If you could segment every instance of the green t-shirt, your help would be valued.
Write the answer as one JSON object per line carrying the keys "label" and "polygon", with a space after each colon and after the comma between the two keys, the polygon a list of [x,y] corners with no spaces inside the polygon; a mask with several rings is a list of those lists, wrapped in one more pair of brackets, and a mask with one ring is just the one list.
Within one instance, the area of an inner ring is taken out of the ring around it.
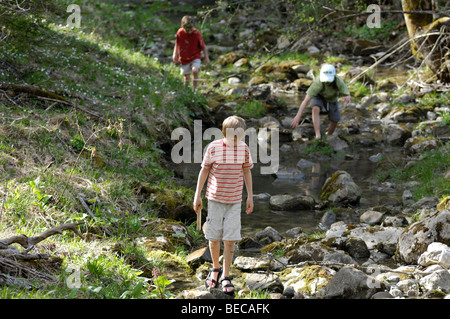
{"label": "green t-shirt", "polygon": [[328,102],[336,102],[340,94],[343,96],[349,96],[350,93],[344,81],[340,77],[336,75],[335,78],[335,82],[331,85],[326,85],[320,81],[318,76],[309,88],[306,93],[311,97],[316,97],[314,96],[320,95]]}

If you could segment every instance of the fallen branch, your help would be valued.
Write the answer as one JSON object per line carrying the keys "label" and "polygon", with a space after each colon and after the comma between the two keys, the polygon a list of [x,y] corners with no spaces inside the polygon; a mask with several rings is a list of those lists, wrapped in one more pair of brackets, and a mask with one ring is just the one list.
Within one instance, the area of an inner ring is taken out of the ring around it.
{"label": "fallen branch", "polygon": [[7,238],[0,240],[0,249],[8,249],[8,246],[14,243],[18,243],[19,244],[26,249],[30,249],[31,248],[40,242],[51,236],[56,234],[60,234],[66,230],[71,230],[81,238],[84,239],[83,235],[82,235],[78,229],[78,224],[74,223],[70,223],[68,224],[64,224],[50,229],[46,231],[39,235],[32,237],[28,237],[22,234],[21,235],[17,235]]}
{"label": "fallen branch", "polygon": [[106,121],[101,115],[96,112],[89,110],[85,108],[72,103],[60,94],[54,93],[38,87],[31,85],[0,83],[0,92],[3,93],[8,100],[17,106],[19,106],[15,101],[10,98],[8,92],[12,91],[17,94],[24,93],[33,98],[36,98],[42,100],[59,103],[66,105],[71,106],[79,110],[97,118],[103,121]]}
{"label": "fallen branch", "polygon": [[65,98],[59,95],[40,88],[30,85],[14,84],[0,83],[0,89],[7,91],[7,90],[11,90],[15,92],[16,93],[25,93],[30,95],[33,97],[38,97],[50,99],[59,101],[66,104],[69,103]]}

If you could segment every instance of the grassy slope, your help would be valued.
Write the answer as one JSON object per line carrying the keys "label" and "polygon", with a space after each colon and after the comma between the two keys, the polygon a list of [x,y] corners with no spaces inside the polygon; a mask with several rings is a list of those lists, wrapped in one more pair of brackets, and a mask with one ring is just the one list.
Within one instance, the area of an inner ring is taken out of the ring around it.
{"label": "grassy slope", "polygon": [[[62,223],[80,221],[86,223],[81,226],[82,232],[90,231],[97,240],[84,243],[70,233],[52,237],[42,244],[40,252],[59,255],[64,250],[64,264],[72,263],[90,273],[82,278],[87,282],[84,286],[101,286],[101,280],[107,277],[118,278],[96,293],[86,289],[76,292],[83,297],[120,297],[130,286],[119,282],[135,281],[138,273],[132,270],[124,259],[108,253],[99,264],[104,268],[99,276],[93,276],[92,265],[105,248],[130,237],[147,235],[140,230],[140,220],[155,217],[161,204],[136,192],[136,185],[148,183],[160,189],[168,188],[176,189],[171,180],[171,173],[163,169],[160,163],[165,145],[174,127],[190,125],[190,117],[201,115],[204,110],[204,98],[183,87],[176,67],[161,65],[159,61],[141,52],[151,43],[150,35],[157,35],[162,39],[171,39],[178,26],[155,13],[170,9],[163,0],[140,5],[140,10],[131,11],[130,5],[82,1],[60,1],[48,2],[45,12],[47,22],[38,26],[25,19],[19,25],[9,24],[10,36],[0,47],[2,82],[37,86],[64,96],[73,106],[7,91],[9,98],[0,99],[0,195],[0,238],[20,233],[34,235]],[[36,292],[21,293],[12,288],[0,288],[0,297],[66,297],[70,292],[63,280],[69,274],[62,271],[62,279],[56,285]],[[65,26],[68,15],[65,8],[73,2],[83,7],[81,29],[70,29]],[[78,200],[80,194],[91,202],[95,219],[89,218]],[[140,43],[134,35],[144,36],[146,43]],[[141,253],[130,248],[135,260]]]}
{"label": "grassy slope", "polygon": [[[6,98],[0,100],[0,238],[19,233],[33,235],[61,223],[76,221],[83,222],[82,231],[91,233],[92,241],[81,241],[71,233],[51,237],[39,245],[39,251],[63,258],[63,265],[45,266],[60,274],[59,281],[38,290],[25,292],[11,288],[0,288],[0,298],[55,298],[76,297],[93,298],[148,297],[150,289],[144,285],[137,285],[139,273],[130,266],[139,267],[149,262],[128,238],[150,235],[140,228],[141,221],[157,215],[161,205],[136,192],[136,186],[146,182],[160,189],[176,189],[171,180],[171,174],[163,169],[160,162],[172,129],[179,126],[190,126],[190,118],[204,114],[205,99],[182,86],[177,67],[172,64],[163,64],[142,52],[167,40],[166,53],[170,57],[173,36],[178,27],[178,20],[174,23],[158,14],[171,11],[166,1],[147,1],[140,5],[93,1],[58,0],[50,3],[46,9],[47,23],[38,28],[27,20],[18,25],[8,25],[11,33],[7,41],[0,44],[0,75],[4,83],[34,84],[62,95],[75,105],[100,115],[102,119],[71,106],[8,92],[15,103]],[[82,8],[81,28],[72,30],[65,27],[67,17],[66,6],[77,2]],[[64,270],[70,265],[81,269],[82,289],[72,290],[64,283],[69,273]],[[317,61],[306,55],[287,54],[274,59],[302,60],[311,67],[316,67]],[[93,204],[91,208],[97,218],[88,217],[78,201],[80,192]],[[445,166],[431,171],[430,176],[442,175],[448,167],[448,160]],[[353,95],[365,95],[367,88],[351,87]],[[442,157],[430,156],[430,167],[436,168]],[[448,182],[441,180],[439,195],[448,191]],[[255,56],[254,64],[258,65],[267,58]],[[448,148],[444,148],[441,155],[448,159]],[[220,69],[223,76],[235,70]],[[119,254],[113,253],[118,243],[121,248]],[[181,196],[181,200],[189,202],[190,196]],[[400,179],[409,179],[412,172],[407,176],[399,176]],[[427,186],[434,179],[428,175]],[[427,189],[425,195],[434,191]],[[190,191],[182,189],[181,194]]]}

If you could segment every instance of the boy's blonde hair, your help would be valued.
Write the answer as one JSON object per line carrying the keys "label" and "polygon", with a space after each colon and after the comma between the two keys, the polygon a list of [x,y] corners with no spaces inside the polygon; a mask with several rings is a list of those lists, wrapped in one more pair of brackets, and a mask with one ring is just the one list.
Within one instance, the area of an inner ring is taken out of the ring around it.
{"label": "boy's blonde hair", "polygon": [[[227,139],[227,132],[232,134],[234,137],[233,141],[242,140],[245,134],[246,126],[245,120],[242,118],[238,116],[230,116],[223,121],[222,128],[222,132],[223,136]],[[231,136],[228,137],[231,138]]]}
{"label": "boy's blonde hair", "polygon": [[181,20],[181,27],[186,29],[187,28],[193,28],[195,24],[195,18],[191,16],[183,16],[183,18]]}

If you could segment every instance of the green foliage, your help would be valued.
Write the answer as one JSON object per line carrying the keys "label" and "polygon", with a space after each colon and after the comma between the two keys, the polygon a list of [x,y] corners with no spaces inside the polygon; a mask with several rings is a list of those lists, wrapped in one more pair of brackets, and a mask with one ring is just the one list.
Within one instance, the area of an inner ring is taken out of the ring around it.
{"label": "green foliage", "polygon": [[415,200],[417,200],[424,197],[433,196],[439,197],[450,193],[450,184],[444,175],[450,168],[450,145],[447,144],[438,149],[425,152],[421,155],[421,160],[407,168],[401,167],[397,167],[378,172],[378,179],[383,180],[389,177],[395,182],[404,182],[409,181],[413,178],[421,183],[417,186],[416,186],[411,190]]}
{"label": "green foliage", "polygon": [[360,26],[353,24],[349,24],[344,28],[343,32],[345,35],[353,37],[357,39],[361,39],[377,41],[382,41],[388,38],[394,28],[398,26],[398,21],[392,20],[387,21],[380,21],[380,28],[370,28],[366,25]]}
{"label": "green foliage", "polygon": [[253,100],[248,102],[242,103],[236,106],[236,110],[237,114],[244,117],[255,118],[262,117],[266,111],[262,102],[258,100]]}

